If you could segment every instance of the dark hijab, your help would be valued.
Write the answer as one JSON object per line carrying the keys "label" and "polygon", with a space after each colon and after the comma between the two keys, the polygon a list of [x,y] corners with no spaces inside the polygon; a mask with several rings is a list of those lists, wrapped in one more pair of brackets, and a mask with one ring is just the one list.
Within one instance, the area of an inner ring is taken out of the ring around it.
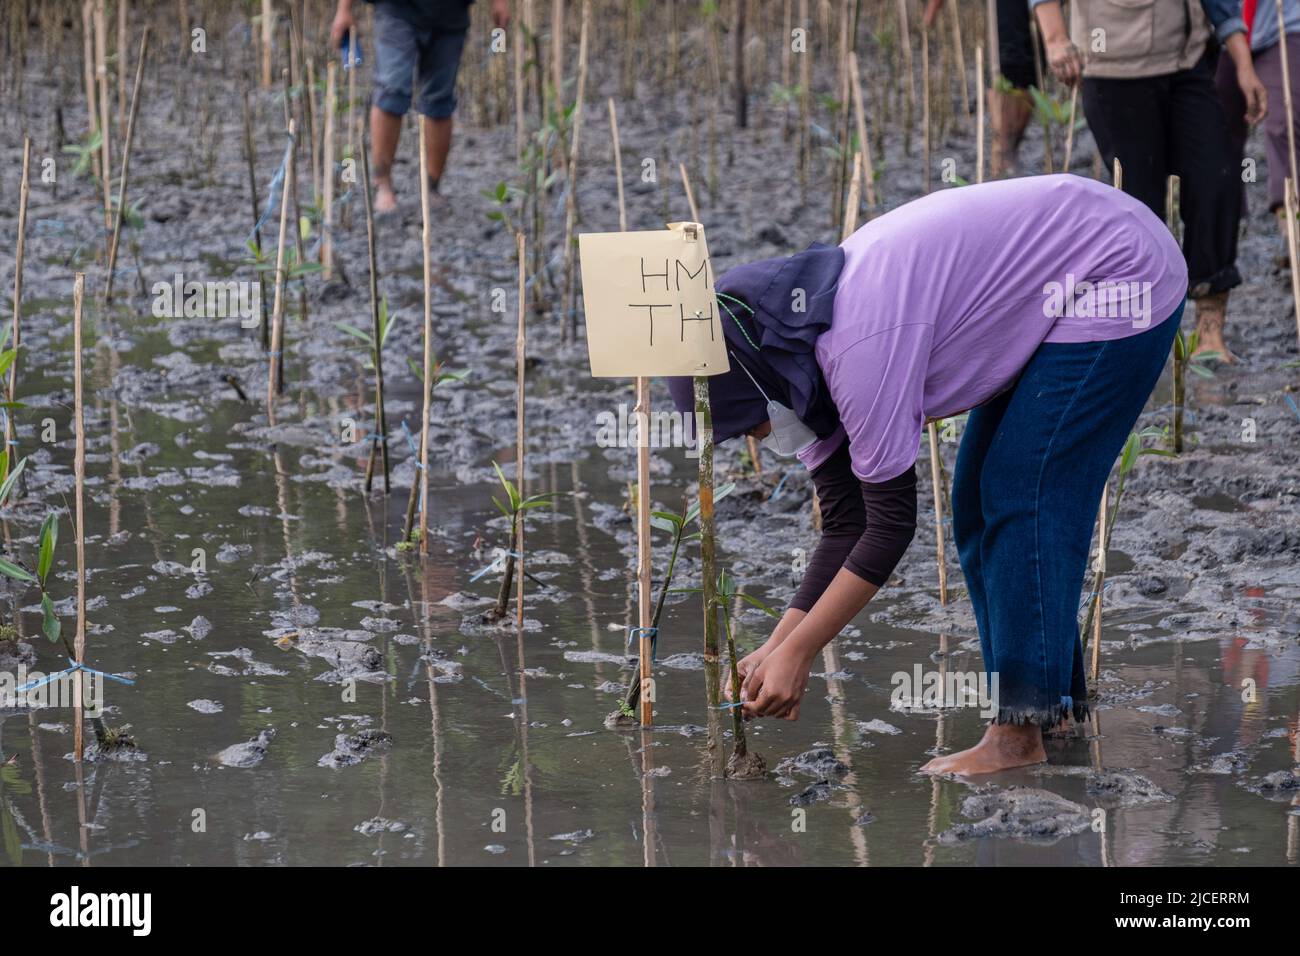
{"label": "dark hijab", "polygon": [[[769,419],[765,399],[744,371],[748,371],[771,399],[786,405],[820,438],[827,438],[840,424],[838,413],[829,394],[814,353],[817,338],[830,328],[838,279],[845,260],[841,248],[814,243],[803,253],[736,266],[718,279],[715,285],[719,315],[729,352],[730,371],[708,378],[714,442],[722,442],[751,430]],[[671,377],[666,381],[676,407],[683,415],[694,414],[693,386],[691,377]]]}

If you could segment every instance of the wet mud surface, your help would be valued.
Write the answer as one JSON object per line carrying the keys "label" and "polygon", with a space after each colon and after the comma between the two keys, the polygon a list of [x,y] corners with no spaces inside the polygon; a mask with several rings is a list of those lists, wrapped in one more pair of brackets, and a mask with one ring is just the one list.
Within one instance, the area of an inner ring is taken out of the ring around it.
{"label": "wet mud surface", "polygon": [[[630,673],[624,635],[635,618],[635,532],[627,504],[636,451],[598,446],[599,415],[634,403],[630,383],[590,379],[584,347],[564,343],[557,314],[530,314],[527,491],[559,494],[527,519],[528,582],[524,629],[481,623],[501,578],[488,568],[508,538],[492,461],[514,479],[514,249],[481,191],[513,175],[513,129],[461,124],[435,241],[434,324],[438,357],[470,378],[437,388],[430,442],[430,556],[423,565],[396,547],[415,464],[402,424],[418,433],[420,389],[405,360],[419,360],[423,302],[413,127],[406,127],[396,170],[400,211],[380,224],[380,290],[399,317],[385,350],[393,494],[366,499],[361,489],[375,409],[364,349],[335,325],[368,321],[364,229],[357,202],[335,241],[344,279],[309,278],[307,322],[289,296],[284,396],[268,422],[263,349],[238,319],[155,318],[147,291],[156,280],[250,278],[244,245],[250,226],[236,83],[212,61],[183,83],[172,62],[151,66],[131,174],[143,226],[129,232],[114,306],[88,305],[86,337],[88,662],[136,683],[107,685],[107,722],[128,728],[139,746],[121,758],[72,763],[72,710],[0,708],[0,810],[7,838],[0,864],[640,864],[650,852],[660,864],[1281,864],[1300,860],[1300,797],[1296,785],[1300,683],[1300,418],[1286,398],[1300,378],[1287,278],[1271,269],[1274,241],[1261,178],[1239,260],[1248,281],[1231,302],[1228,339],[1243,363],[1190,381],[1189,448],[1179,459],[1144,457],[1130,477],[1111,548],[1096,720],[1048,743],[1049,763],[988,781],[932,780],[915,772],[932,755],[971,745],[983,729],[976,711],[891,708],[891,675],[914,667],[979,670],[978,638],[950,547],[951,602],[939,605],[930,482],[922,477],[921,528],[894,581],[815,665],[799,721],[749,724],[749,746],[767,765],[761,780],[721,781],[717,771],[731,748],[728,720],[706,710],[698,601],[670,595],[659,638],[655,730],[606,730]],[[0,273],[10,287],[22,121],[37,155],[60,158],[58,184],[32,184],[19,382],[19,453],[29,455],[25,492],[3,512],[5,555],[30,564],[40,521],[72,500],[71,286],[75,270],[101,286],[99,195],[57,149],[53,105],[68,98],[55,69],[28,73],[25,111],[0,117]],[[786,174],[790,152],[765,97],[750,132],[720,116],[719,187],[696,186],[717,269],[833,239],[818,181],[807,204]],[[797,585],[797,551],[814,547],[807,477],[770,457],[760,479],[744,471],[738,447],[721,447],[716,468],[738,488],[718,505],[719,558],[748,592],[780,607]],[[619,105],[631,227],[689,218],[675,163],[705,168],[708,153],[679,105],[646,97]],[[618,218],[603,101],[618,84],[593,75],[578,194],[582,230],[613,230]],[[0,591],[17,639],[0,642],[0,670],[62,668],[59,648],[42,638],[36,592],[6,581]],[[674,511],[694,492],[695,461],[665,448],[652,457],[653,506]],[[891,127],[879,166],[887,206],[919,194],[920,172]],[[278,100],[255,92],[259,184],[264,191],[281,148]],[[66,510],[51,586],[65,628],[74,626],[74,564]],[[765,640],[769,619],[747,606],[734,615],[742,649]],[[1170,423],[1170,381],[1165,376],[1141,424]],[[935,147],[969,167],[975,150],[967,128]],[[698,552],[688,545],[677,565],[680,587],[698,582]],[[1085,133],[1076,144],[1076,173],[1089,175],[1093,145]],[[642,156],[659,158],[662,184],[636,180]],[[1043,153],[1037,130],[1023,149],[1031,172]],[[666,537],[656,535],[655,578],[667,564]],[[509,308],[493,312],[493,289],[505,289]],[[549,248],[547,283],[563,281]]]}

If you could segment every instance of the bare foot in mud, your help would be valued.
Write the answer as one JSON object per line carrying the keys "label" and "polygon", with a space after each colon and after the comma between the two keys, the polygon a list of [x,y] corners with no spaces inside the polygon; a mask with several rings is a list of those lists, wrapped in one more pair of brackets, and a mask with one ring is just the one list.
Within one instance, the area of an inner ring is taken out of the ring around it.
{"label": "bare foot in mud", "polygon": [[376,216],[384,216],[389,215],[396,211],[397,203],[395,193],[389,181],[377,181],[375,187],[375,193],[374,212]]}
{"label": "bare foot in mud", "polygon": [[919,772],[930,774],[943,774],[972,775],[993,773],[1003,770],[1045,762],[1046,758],[1040,727],[1033,725],[1001,725],[991,724],[982,739],[976,746],[950,755],[934,758],[923,766]]}
{"label": "bare foot in mud", "polygon": [[1220,331],[1210,329],[1206,329],[1201,331],[1198,337],[1198,346],[1191,357],[1195,358],[1206,353],[1215,353],[1211,358],[1223,361],[1228,364],[1236,364],[1238,360],[1234,353],[1230,351],[1225,342]]}

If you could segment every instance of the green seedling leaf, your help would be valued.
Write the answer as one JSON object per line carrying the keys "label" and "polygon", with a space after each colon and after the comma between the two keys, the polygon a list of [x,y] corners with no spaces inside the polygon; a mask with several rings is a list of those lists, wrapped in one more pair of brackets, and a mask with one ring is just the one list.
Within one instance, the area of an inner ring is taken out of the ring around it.
{"label": "green seedling leaf", "polygon": [[29,572],[21,567],[6,559],[0,558],[0,573],[13,579],[27,584],[37,583],[37,578]]}
{"label": "green seedling leaf", "polygon": [[356,327],[346,323],[339,322],[335,324],[339,329],[348,334],[357,338],[368,345],[371,344],[372,339],[370,335]]}
{"label": "green seedling leaf", "polygon": [[782,616],[775,610],[759,599],[751,595],[742,593],[739,596],[742,600],[762,611],[769,616],[778,619]]}
{"label": "green seedling leaf", "polygon": [[[19,459],[17,464],[0,487],[0,506],[4,505],[24,468],[27,458]],[[4,454],[7,462],[8,451],[7,450]]]}
{"label": "green seedling leaf", "polygon": [[53,602],[48,593],[42,593],[42,629],[47,638],[53,643],[59,640],[61,633],[61,623],[55,611]]}
{"label": "green seedling leaf", "polygon": [[39,558],[37,575],[43,588],[53,561],[54,550],[57,543],[58,533],[58,520],[56,512],[50,512],[42,523],[39,534]]}

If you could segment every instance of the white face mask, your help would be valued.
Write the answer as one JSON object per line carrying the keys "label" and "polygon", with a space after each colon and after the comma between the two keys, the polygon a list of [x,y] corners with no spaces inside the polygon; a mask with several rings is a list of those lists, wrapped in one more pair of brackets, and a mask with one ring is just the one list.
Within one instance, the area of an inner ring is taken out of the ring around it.
{"label": "white face mask", "polygon": [[780,457],[792,457],[803,451],[818,440],[816,434],[800,420],[792,409],[769,398],[765,392],[742,362],[731,353],[766,401],[771,432],[761,440],[761,445]]}

